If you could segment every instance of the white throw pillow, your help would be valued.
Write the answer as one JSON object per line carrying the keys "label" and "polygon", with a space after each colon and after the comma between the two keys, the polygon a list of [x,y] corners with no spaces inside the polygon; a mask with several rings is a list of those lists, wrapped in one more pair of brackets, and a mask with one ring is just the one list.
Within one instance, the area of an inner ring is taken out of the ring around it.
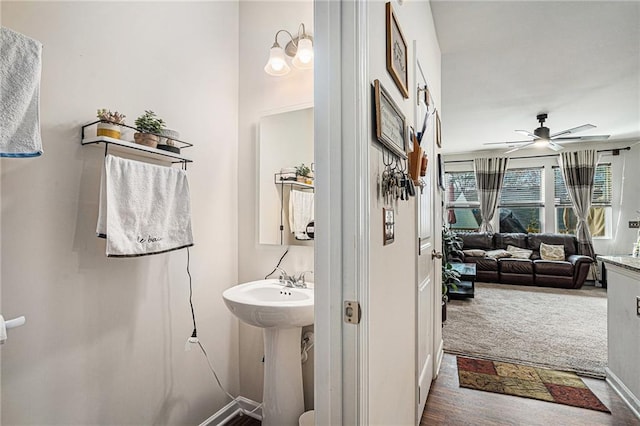
{"label": "white throw pillow", "polygon": [[486,254],[487,257],[497,259],[510,257],[513,255],[512,254],[502,249],[497,249],[499,250],[495,250],[487,251]]}
{"label": "white throw pillow", "polygon": [[564,261],[565,257],[564,246],[562,245],[548,245],[544,243],[541,243],[540,248],[540,255],[543,260],[556,261]]}
{"label": "white throw pillow", "polygon": [[510,245],[508,245],[506,250],[510,253],[511,253],[513,258],[520,259],[529,259],[531,255],[534,252],[531,250],[522,248]]}
{"label": "white throw pillow", "polygon": [[465,256],[476,257],[483,257],[487,254],[486,253],[484,250],[478,249],[466,249],[468,250],[463,250],[463,252]]}

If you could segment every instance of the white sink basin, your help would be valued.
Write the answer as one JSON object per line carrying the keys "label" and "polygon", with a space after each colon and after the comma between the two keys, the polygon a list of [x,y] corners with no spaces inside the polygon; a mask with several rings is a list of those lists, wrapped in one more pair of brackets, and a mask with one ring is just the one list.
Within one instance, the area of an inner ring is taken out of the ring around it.
{"label": "white sink basin", "polygon": [[230,311],[242,321],[251,325],[264,328],[287,328],[307,326],[314,323],[314,296],[313,289],[295,288],[285,287],[276,279],[268,279],[249,282],[232,287],[223,292],[223,298]]}

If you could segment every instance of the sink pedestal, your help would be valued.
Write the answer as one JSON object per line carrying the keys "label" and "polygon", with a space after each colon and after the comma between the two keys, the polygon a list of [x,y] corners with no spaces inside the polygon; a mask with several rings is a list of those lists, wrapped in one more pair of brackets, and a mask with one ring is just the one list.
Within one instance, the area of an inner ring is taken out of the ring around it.
{"label": "sink pedestal", "polygon": [[300,348],[301,344],[301,327],[283,328],[272,327],[263,329],[265,354],[263,400],[263,413],[262,426],[298,426],[298,421],[304,410],[303,384]]}

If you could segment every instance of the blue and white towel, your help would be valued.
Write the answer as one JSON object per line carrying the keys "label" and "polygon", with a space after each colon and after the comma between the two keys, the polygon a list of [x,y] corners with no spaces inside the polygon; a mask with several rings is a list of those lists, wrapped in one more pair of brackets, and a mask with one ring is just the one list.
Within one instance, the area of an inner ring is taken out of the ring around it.
{"label": "blue and white towel", "polygon": [[0,31],[0,157],[35,157],[42,154],[42,144],[40,130],[39,109],[42,43],[6,28],[2,27]]}
{"label": "blue and white towel", "polygon": [[191,221],[190,194],[185,170],[134,161],[107,154],[102,175],[98,222],[96,231],[99,237],[107,238],[106,253],[108,257],[133,257],[160,253],[192,246],[193,240]]}

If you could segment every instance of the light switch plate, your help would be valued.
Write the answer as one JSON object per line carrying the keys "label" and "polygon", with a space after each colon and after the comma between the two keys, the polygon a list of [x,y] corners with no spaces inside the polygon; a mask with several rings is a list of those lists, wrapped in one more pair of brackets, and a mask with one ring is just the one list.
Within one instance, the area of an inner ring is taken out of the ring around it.
{"label": "light switch plate", "polygon": [[629,228],[634,229],[640,228],[640,221],[629,221]]}

